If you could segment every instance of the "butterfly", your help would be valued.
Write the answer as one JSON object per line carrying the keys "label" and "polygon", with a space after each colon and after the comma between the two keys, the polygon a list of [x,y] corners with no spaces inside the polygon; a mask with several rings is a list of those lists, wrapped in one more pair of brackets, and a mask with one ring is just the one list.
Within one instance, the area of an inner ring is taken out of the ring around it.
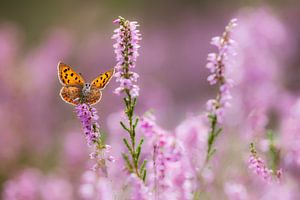
{"label": "butterfly", "polygon": [[109,70],[95,78],[91,83],[86,83],[81,74],[76,72],[69,66],[59,61],[57,68],[58,68],[58,77],[60,82],[63,86],[60,91],[60,96],[64,101],[73,105],[77,105],[83,103],[87,103],[93,105],[97,103],[101,100],[102,94],[101,90],[103,90],[109,82],[115,72],[114,68]]}

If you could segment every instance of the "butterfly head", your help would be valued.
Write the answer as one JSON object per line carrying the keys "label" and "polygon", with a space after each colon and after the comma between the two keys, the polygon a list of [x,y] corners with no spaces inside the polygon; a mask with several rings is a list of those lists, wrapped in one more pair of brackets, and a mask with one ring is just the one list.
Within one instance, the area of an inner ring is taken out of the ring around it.
{"label": "butterfly head", "polygon": [[89,83],[85,83],[83,88],[82,91],[83,96],[87,96],[91,91],[91,84]]}

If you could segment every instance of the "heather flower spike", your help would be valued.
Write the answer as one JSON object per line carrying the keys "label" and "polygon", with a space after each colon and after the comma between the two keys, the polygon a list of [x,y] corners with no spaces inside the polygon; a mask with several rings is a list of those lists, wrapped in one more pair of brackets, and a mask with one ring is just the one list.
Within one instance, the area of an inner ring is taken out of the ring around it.
{"label": "heather flower spike", "polygon": [[221,37],[216,37],[212,38],[211,44],[218,48],[218,52],[208,54],[208,62],[206,66],[211,72],[207,79],[210,84],[218,86],[218,92],[216,98],[208,100],[207,103],[208,116],[210,123],[210,133],[208,139],[208,146],[206,160],[207,163],[215,152],[217,150],[213,148],[213,145],[217,136],[223,130],[217,126],[220,124],[223,122],[224,114],[224,109],[229,105],[229,101],[231,97],[229,89],[232,87],[232,80],[227,78],[226,75],[227,68],[229,67],[230,61],[230,57],[236,55],[235,48],[235,41],[231,37],[231,33],[233,29],[236,25],[236,19],[232,19],[226,27],[224,32]]}
{"label": "heather flower spike", "polygon": [[257,175],[267,182],[271,182],[273,179],[273,177],[277,178],[278,182],[282,175],[282,169],[275,171],[272,169],[268,168],[265,162],[262,158],[258,156],[257,152],[253,143],[250,144],[250,149],[251,155],[250,155],[248,163],[249,163],[249,170],[250,168],[253,172],[253,173]]}
{"label": "heather flower spike", "polygon": [[96,171],[100,168],[107,177],[106,160],[114,162],[114,158],[112,156],[108,156],[111,148],[109,145],[104,144],[102,138],[101,140],[100,128],[99,123],[98,125],[97,121],[99,117],[95,108],[92,107],[88,104],[80,104],[75,107],[75,109],[76,113],[82,125],[83,129],[87,142],[88,146],[92,148],[92,153],[90,154],[90,158],[94,160],[96,160],[96,164],[93,166],[93,170]]}
{"label": "heather flower spike", "polygon": [[140,48],[139,41],[141,40],[141,36],[137,27],[139,26],[137,22],[131,22],[121,17],[113,21],[121,26],[114,31],[115,34],[111,37],[117,41],[113,46],[115,50],[117,63],[115,67],[117,72],[115,73],[116,81],[121,85],[113,91],[117,94],[125,93],[129,93],[133,98],[137,97],[139,94],[139,86],[135,84],[140,76],[132,70],[136,65],[136,60],[139,55],[138,52],[139,46]]}
{"label": "heather flower spike", "polygon": [[141,40],[141,36],[137,27],[139,26],[137,22],[132,22],[125,19],[121,17],[113,21],[120,26],[114,31],[112,38],[116,40],[116,43],[112,46],[115,48],[116,58],[117,63],[115,67],[116,71],[115,75],[116,79],[116,82],[121,85],[113,91],[117,94],[124,94],[125,109],[125,113],[129,123],[121,122],[120,123],[123,129],[129,134],[130,140],[123,138],[124,143],[128,150],[129,154],[124,153],[123,157],[126,163],[128,171],[131,173],[135,173],[137,177],[145,181],[146,175],[146,167],[145,169],[146,161],[144,160],[141,165],[140,160],[141,149],[143,142],[142,138],[138,143],[136,140],[136,128],[138,124],[138,118],[134,116],[134,111],[136,104],[137,98],[139,94],[139,86],[135,84],[139,76],[139,75],[132,70],[136,65],[136,60],[138,56],[139,42]]}

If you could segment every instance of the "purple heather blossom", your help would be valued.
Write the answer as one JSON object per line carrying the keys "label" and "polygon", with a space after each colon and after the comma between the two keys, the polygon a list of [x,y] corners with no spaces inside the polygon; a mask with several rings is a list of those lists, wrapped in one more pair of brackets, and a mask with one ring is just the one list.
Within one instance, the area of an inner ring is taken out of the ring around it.
{"label": "purple heather blossom", "polygon": [[71,184],[69,181],[65,180],[62,178],[51,176],[52,177],[47,177],[45,181],[44,180],[41,189],[41,195],[43,200],[54,200],[52,199],[59,200],[70,200],[74,199],[73,194],[73,189]]}
{"label": "purple heather blossom", "polygon": [[244,185],[239,183],[233,182],[227,182],[224,187],[224,190],[229,200],[248,200],[249,198],[247,191]]}
{"label": "purple heather blossom", "polygon": [[174,198],[175,199],[187,199],[191,196],[192,190],[192,185],[189,179],[190,173],[185,166],[187,166],[182,154],[183,150],[179,142],[174,134],[168,132],[160,127],[156,124],[154,116],[149,113],[141,119],[140,127],[142,131],[147,139],[149,148],[152,149],[152,161],[148,161],[148,177],[149,187],[153,189],[155,198],[158,199]]}
{"label": "purple heather blossom", "polygon": [[[269,114],[275,110],[280,109],[286,110],[286,106],[282,105],[286,98],[286,93],[281,86],[283,77],[286,65],[287,56],[293,49],[292,37],[283,19],[282,21],[275,11],[274,13],[271,8],[265,6],[258,8],[248,8],[240,10],[237,14],[239,21],[239,25],[232,34],[238,45],[239,56],[236,57],[236,65],[231,72],[231,77],[235,80],[236,86],[232,91],[235,97],[235,104],[236,110],[232,113],[233,121],[240,126],[241,130],[240,132],[247,137],[260,136],[264,134],[269,121]],[[278,94],[280,94],[280,101],[278,102],[273,100],[278,98]]]}
{"label": "purple heather blossom", "polygon": [[282,120],[281,129],[281,133],[282,133],[280,137],[281,146],[282,146],[285,153],[284,161],[287,166],[291,169],[295,169],[293,170],[297,175],[300,168],[300,123],[299,125],[300,117],[300,99],[298,99],[294,104],[294,105],[290,107],[290,111],[287,116],[283,119]]}
{"label": "purple heather blossom", "polygon": [[110,156],[110,152],[111,146],[107,145],[104,145],[101,143],[99,125],[97,121],[99,117],[97,114],[97,110],[89,105],[90,104],[80,104],[75,107],[75,109],[76,113],[81,122],[85,136],[86,136],[88,147],[89,145],[92,149],[92,153],[90,154],[90,158],[96,160],[96,164],[91,168],[94,170],[100,169],[105,173],[103,174],[107,175],[107,171],[105,163],[105,159],[111,162],[114,162],[114,157]]}
{"label": "purple heather blossom", "polygon": [[16,177],[7,181],[4,185],[3,191],[3,199],[6,200],[41,200],[39,199],[46,200],[54,199],[57,200],[70,200],[74,199],[73,194],[73,189],[69,181],[57,176],[44,176],[40,170],[36,169],[25,169]]}
{"label": "purple heather blossom", "polygon": [[283,172],[282,168],[279,169],[275,171],[272,169],[268,168],[264,160],[260,157],[259,157],[253,144],[252,143],[250,147],[251,153],[248,163],[249,163],[248,167],[257,175],[263,179],[265,181],[269,183],[273,183],[271,182],[276,181],[279,183],[281,180],[281,179]]}
{"label": "purple heather blossom", "polygon": [[117,83],[121,85],[113,91],[118,95],[127,90],[132,97],[137,97],[139,94],[139,86],[135,84],[139,76],[139,75],[131,70],[136,67],[136,62],[138,56],[139,56],[138,52],[139,46],[140,48],[139,42],[141,39],[141,35],[137,28],[139,25],[136,21],[131,22],[120,17],[113,22],[121,26],[115,30],[112,38],[117,42],[113,46],[115,50],[117,63],[115,67],[116,71],[115,75]]}
{"label": "purple heather blossom", "polygon": [[251,155],[249,159],[249,168],[255,173],[260,176],[265,180],[268,182],[270,182],[272,177],[273,170],[270,169],[266,167],[265,162],[261,159],[263,158],[258,157],[255,155]]}
{"label": "purple heather blossom", "polygon": [[95,108],[92,108],[90,105],[86,104],[80,104],[75,107],[75,109],[76,113],[82,124],[83,130],[87,140],[88,145],[91,146],[95,143],[100,136],[99,133],[98,128],[99,130],[99,125],[97,122],[97,121],[99,117]]}
{"label": "purple heather blossom", "polygon": [[143,181],[134,174],[133,173],[129,175],[128,181],[128,185],[129,183],[131,188],[130,195],[130,200],[148,200],[153,199],[152,196],[152,194],[149,189],[143,182]]}
{"label": "purple heather blossom", "polygon": [[[207,143],[209,132],[209,130],[205,122],[206,118],[203,114],[198,116],[189,116],[176,127],[175,131],[176,137],[180,142],[183,149],[184,164],[183,167],[189,174],[196,178],[201,172],[201,177],[202,176],[206,182],[211,182],[213,178],[213,174],[210,170],[205,170],[201,171],[201,167],[204,166],[206,153],[207,149]],[[194,177],[194,179],[193,185],[200,188],[200,185]]]}
{"label": "purple heather blossom", "polygon": [[272,180],[273,170],[268,168],[265,163],[263,159],[258,156],[255,148],[253,144],[251,144],[250,149],[251,150],[251,154],[249,158],[248,164],[249,170],[250,168],[253,172],[264,180],[268,182],[271,182]]}
{"label": "purple heather blossom", "polygon": [[116,199],[112,196],[114,195],[112,191],[112,186],[110,182],[107,178],[101,177],[98,176],[98,174],[92,171],[86,171],[82,176],[82,182],[79,188],[79,194],[82,200],[89,200],[100,199],[111,200]]}
{"label": "purple heather blossom", "polygon": [[206,66],[211,72],[207,79],[210,84],[213,85],[217,84],[219,88],[218,94],[216,99],[212,99],[208,100],[207,105],[208,112],[212,115],[215,115],[217,118],[217,120],[220,124],[223,120],[224,110],[225,107],[228,107],[231,96],[229,90],[232,86],[232,80],[226,77],[226,73],[227,69],[231,63],[230,57],[234,56],[236,54],[235,49],[236,44],[234,40],[231,39],[231,33],[233,29],[236,25],[236,19],[232,19],[226,27],[225,31],[221,37],[216,37],[212,38],[211,44],[218,48],[218,53],[209,53],[207,58],[208,62]]}
{"label": "purple heather blossom", "polygon": [[32,200],[38,200],[39,196],[39,188],[36,186],[40,186],[41,176],[40,172],[34,169],[28,169],[23,171],[20,175],[13,179],[9,180],[4,184],[3,193],[3,199],[6,200],[21,200],[25,199]]}

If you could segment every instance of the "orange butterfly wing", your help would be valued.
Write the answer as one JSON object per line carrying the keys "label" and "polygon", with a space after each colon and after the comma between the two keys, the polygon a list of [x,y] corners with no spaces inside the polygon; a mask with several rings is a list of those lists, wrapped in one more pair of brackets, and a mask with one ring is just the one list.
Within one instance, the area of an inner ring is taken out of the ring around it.
{"label": "orange butterfly wing", "polygon": [[102,92],[100,90],[96,88],[92,88],[88,96],[85,97],[85,102],[91,104],[89,105],[93,105],[97,103],[101,100],[102,94]]}
{"label": "orange butterfly wing", "polygon": [[114,68],[113,68],[109,70],[102,74],[101,74],[96,78],[92,81],[91,86],[94,87],[95,87],[99,89],[104,89],[106,85],[107,85],[114,74],[115,71]]}
{"label": "orange butterfly wing", "polygon": [[79,86],[83,86],[83,85],[85,82],[83,78],[80,74],[76,73],[71,67],[61,62],[59,62],[58,65],[58,77],[62,85],[67,86],[65,85],[71,86],[75,86],[75,85]]}
{"label": "orange butterfly wing", "polygon": [[79,104],[82,97],[80,96],[82,96],[81,92],[81,88],[79,88],[75,86],[64,86],[60,91],[60,95],[63,100],[67,103],[74,105],[78,105]]}

